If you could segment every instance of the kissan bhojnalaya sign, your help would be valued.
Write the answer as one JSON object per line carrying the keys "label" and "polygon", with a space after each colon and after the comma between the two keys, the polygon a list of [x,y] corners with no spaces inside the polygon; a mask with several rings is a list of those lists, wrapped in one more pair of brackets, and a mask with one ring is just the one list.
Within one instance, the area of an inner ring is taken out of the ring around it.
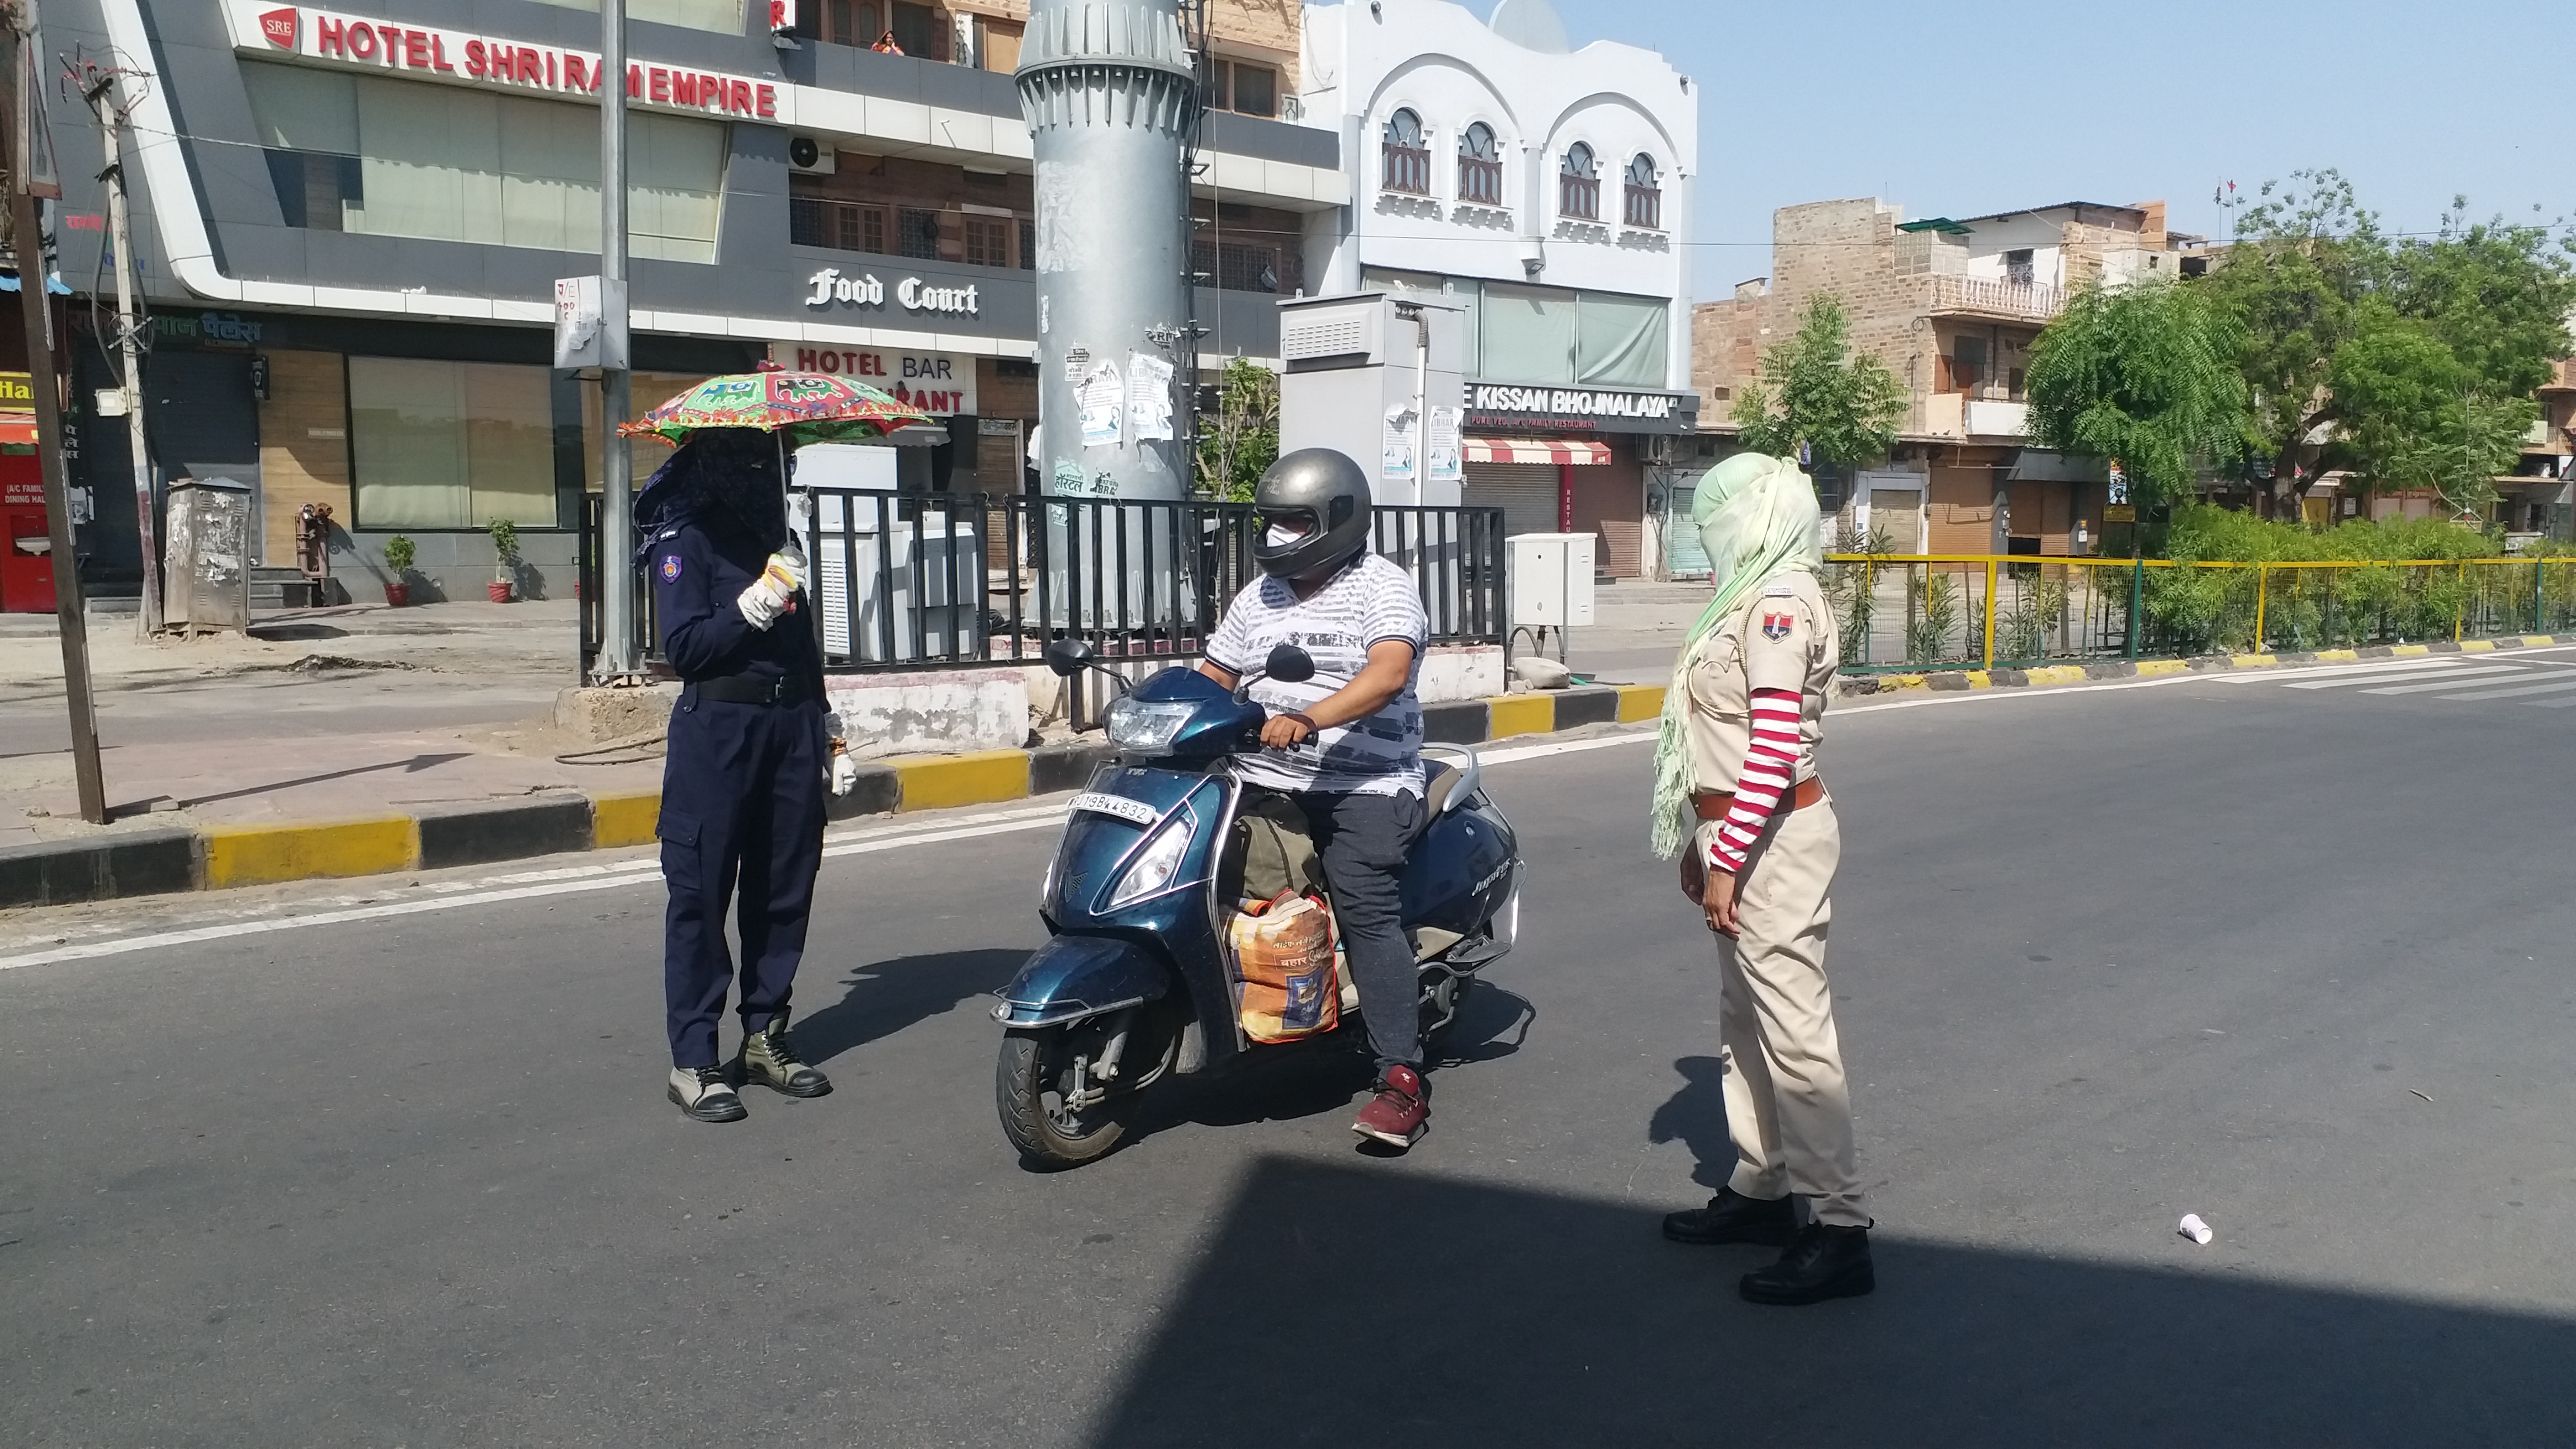
{"label": "kissan bhojnalaya sign", "polygon": [[1557,426],[1588,427],[1608,431],[1643,432],[1688,432],[1696,426],[1698,394],[1616,389],[1552,387],[1470,383],[1465,390],[1470,424],[1548,423]]}
{"label": "kissan bhojnalaya sign", "polygon": [[[604,79],[596,52],[549,45],[532,45],[492,34],[300,6],[264,6],[244,0],[224,0],[235,49],[254,54],[291,55],[302,61],[417,79],[579,99],[595,97]],[[629,105],[665,112],[793,125],[792,91],[773,79],[689,69],[642,61],[630,63],[626,79]]]}

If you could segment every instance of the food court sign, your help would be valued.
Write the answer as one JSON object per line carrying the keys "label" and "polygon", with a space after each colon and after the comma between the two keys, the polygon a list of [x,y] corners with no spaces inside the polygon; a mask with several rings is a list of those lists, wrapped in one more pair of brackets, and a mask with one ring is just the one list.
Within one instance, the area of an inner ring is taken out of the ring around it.
{"label": "food court sign", "polygon": [[[308,7],[262,5],[253,0],[223,0],[234,46],[240,51],[407,78],[577,99],[595,98],[604,80],[597,53],[553,45],[532,45],[492,34]],[[772,79],[635,61],[627,67],[628,104],[657,111],[793,125],[793,90]]]}

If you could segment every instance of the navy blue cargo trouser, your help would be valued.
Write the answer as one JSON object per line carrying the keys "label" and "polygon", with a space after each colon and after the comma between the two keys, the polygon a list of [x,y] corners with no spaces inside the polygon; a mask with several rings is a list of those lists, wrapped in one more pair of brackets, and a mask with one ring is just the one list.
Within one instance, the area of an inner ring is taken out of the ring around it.
{"label": "navy blue cargo trouser", "polygon": [[786,1010],[804,945],[825,825],[825,732],[823,707],[813,699],[773,706],[700,699],[692,688],[671,716],[658,836],[667,888],[665,971],[668,1033],[675,1067],[689,1068],[717,1063],[717,1022],[736,974],[723,931],[729,901],[733,907],[741,948],[738,1010],[746,1031],[760,1031]]}

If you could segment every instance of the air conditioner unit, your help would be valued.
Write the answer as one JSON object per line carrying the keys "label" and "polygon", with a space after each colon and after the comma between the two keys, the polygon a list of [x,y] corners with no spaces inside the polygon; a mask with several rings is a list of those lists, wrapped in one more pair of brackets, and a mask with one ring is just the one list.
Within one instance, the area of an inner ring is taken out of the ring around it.
{"label": "air conditioner unit", "polygon": [[791,138],[789,144],[789,158],[792,171],[803,174],[830,175],[836,170],[836,153],[834,148],[811,137],[799,135]]}

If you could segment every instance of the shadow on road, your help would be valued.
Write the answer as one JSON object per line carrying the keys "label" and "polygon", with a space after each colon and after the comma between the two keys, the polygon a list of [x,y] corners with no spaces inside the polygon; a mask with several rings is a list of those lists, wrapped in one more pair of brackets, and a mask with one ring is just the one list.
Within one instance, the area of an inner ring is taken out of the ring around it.
{"label": "shadow on road", "polygon": [[1677,1059],[1674,1065],[1684,1084],[1651,1115],[1648,1131],[1648,1142],[1659,1145],[1681,1139],[1696,1158],[1692,1181],[1714,1190],[1727,1185],[1736,1164],[1736,1155],[1727,1126],[1722,1088],[1723,1064],[1716,1057],[1694,1056]]}
{"label": "shadow on road", "polygon": [[[795,1042],[803,1057],[818,1065],[951,1010],[970,997],[989,995],[1008,983],[1028,955],[1025,950],[977,949],[897,958],[855,967],[840,981],[844,993],[829,1005],[810,1006],[813,997],[829,987],[802,985],[795,1015]],[[807,967],[818,964],[809,950]]]}
{"label": "shadow on road", "polygon": [[1194,1271],[1088,1440],[1104,1449],[1158,1446],[1611,1446],[1791,1443],[1802,1445],[2402,1445],[2576,1441],[2576,1403],[2562,1376],[2576,1356],[2576,1323],[2191,1272],[2059,1260],[1880,1237],[1878,1295],[1801,1310],[1760,1309],[1735,1299],[1732,1286],[1767,1250],[1679,1248],[1656,1234],[1662,1203],[1616,1203],[1433,1178],[1412,1170],[1267,1158],[1248,1171]]}

